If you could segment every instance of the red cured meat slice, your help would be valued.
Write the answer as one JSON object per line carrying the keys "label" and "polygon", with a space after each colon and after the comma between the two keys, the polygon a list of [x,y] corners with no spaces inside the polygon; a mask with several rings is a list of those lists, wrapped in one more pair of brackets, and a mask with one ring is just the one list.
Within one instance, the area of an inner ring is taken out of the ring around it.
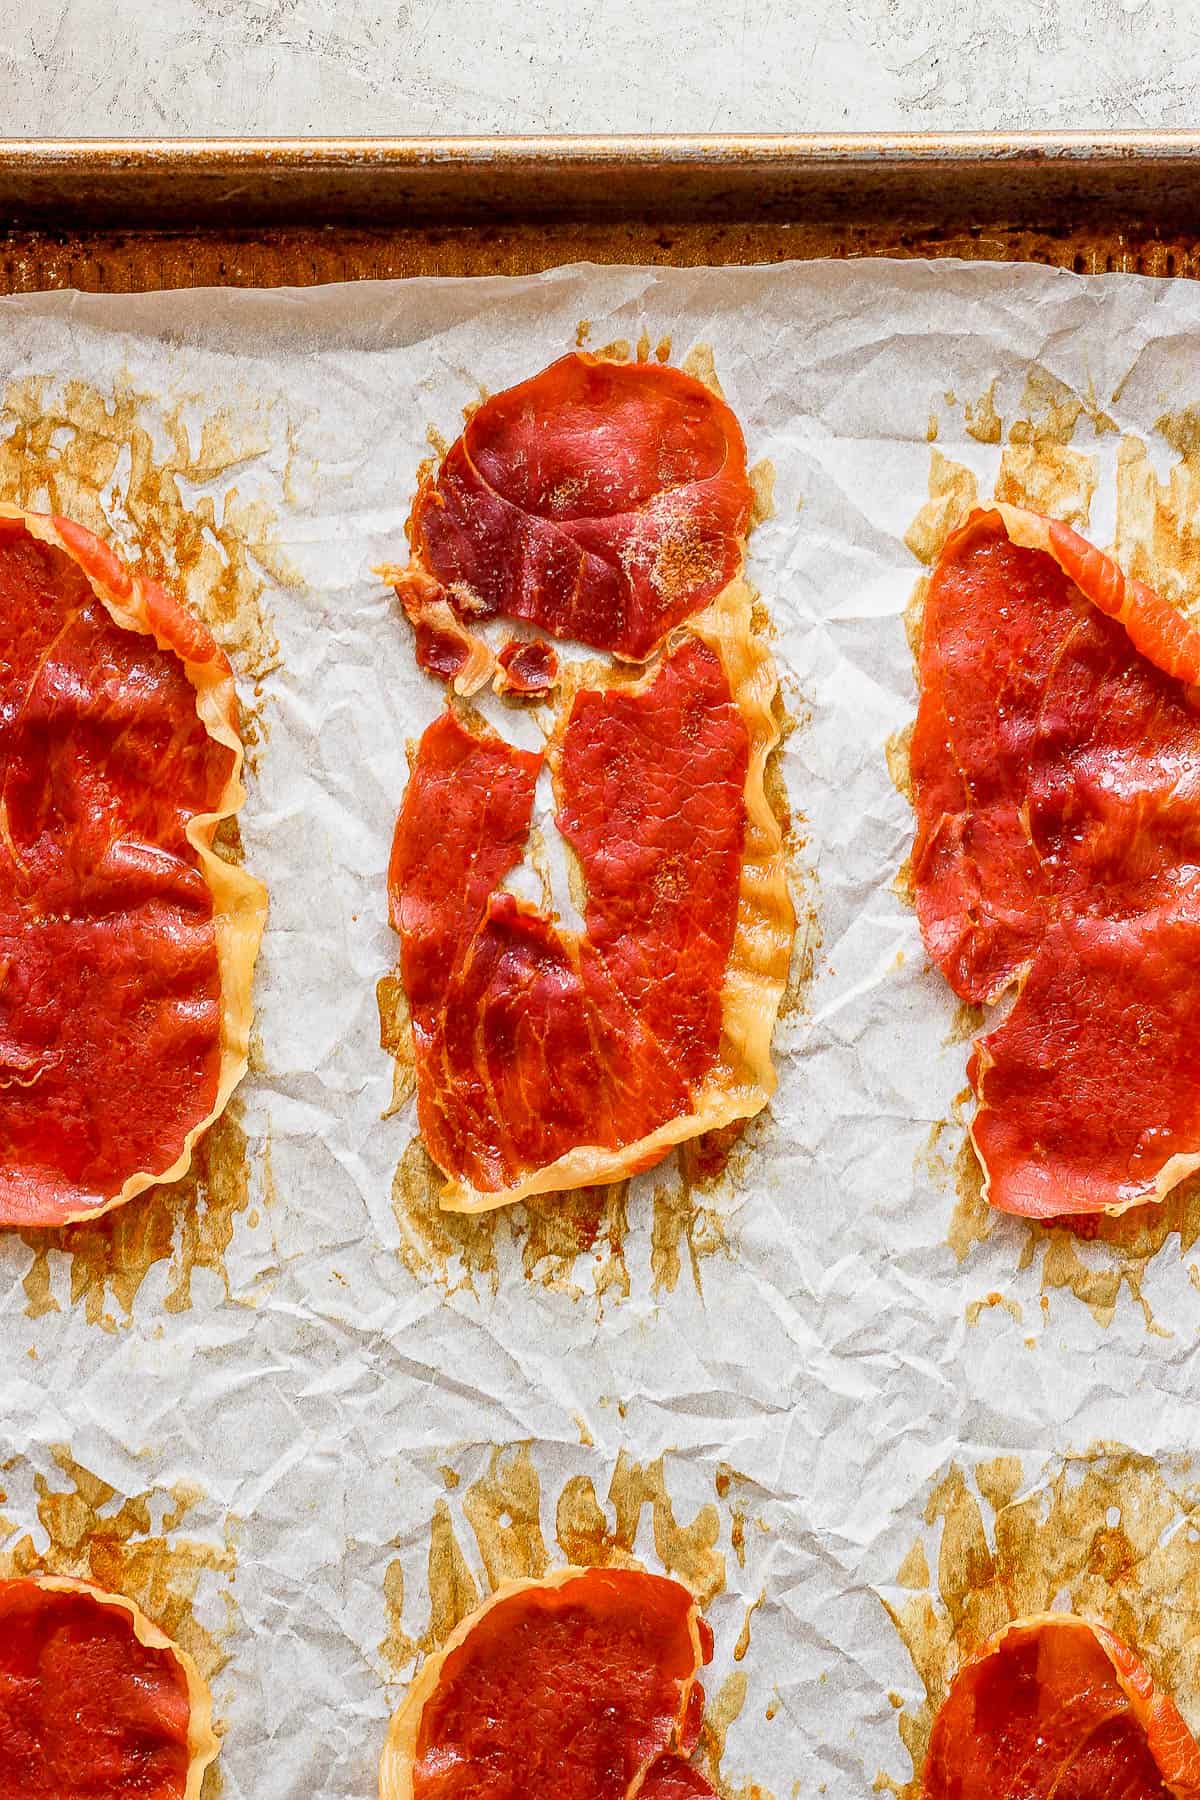
{"label": "red cured meat slice", "polygon": [[212,833],[242,801],[234,690],[228,663],[205,629],[155,584],[131,575],[98,539],[67,521],[0,512],[0,972],[0,1223],[57,1224],[93,1214],[185,1169],[194,1137],[216,1116],[245,1067],[252,968],[266,906],[260,885],[212,854]]}
{"label": "red cured meat slice", "polygon": [[749,738],[717,652],[689,636],[641,688],[586,691],[576,696],[558,764],[559,825],[578,857],[588,890],[584,936],[565,931],[499,886],[520,857],[528,829],[540,758],[511,748],[489,732],[471,733],[448,712],[425,732],[397,828],[388,880],[417,1052],[419,1114],[426,1147],[450,1178],[489,1204],[516,1197],[574,1151],[623,1151],[691,1113],[696,1095],[717,1057],[722,1028],[721,990],[737,920]]}
{"label": "red cured meat slice", "polygon": [[[694,1599],[678,1582],[632,1569],[565,1569],[542,1580],[508,1584],[460,1627],[445,1649],[428,1658],[391,1727],[380,1770],[381,1800],[610,1800],[647,1792],[662,1800],[712,1793],[706,1783],[689,1782],[687,1764],[703,1699],[697,1675],[711,1651]],[[639,1785],[652,1772],[652,1786]]]}
{"label": "red cured meat slice", "polygon": [[208,1690],[191,1660],[128,1601],[81,1583],[47,1578],[0,1581],[0,1800],[63,1800],[64,1796],[87,1796],[89,1800],[198,1800],[204,1772],[217,1754]]}
{"label": "red cured meat slice", "polygon": [[948,541],[930,581],[920,658],[921,698],[911,754],[918,827],[913,862],[919,920],[927,951],[962,999],[992,1002],[1014,981],[1026,984],[1010,1021],[984,1041],[972,1066],[982,1108],[974,1132],[993,1205],[1045,1217],[1119,1210],[1162,1195],[1200,1161],[1200,1105],[1173,984],[1190,982],[1186,958],[1195,912],[1190,895],[1200,875],[1200,636],[1170,606],[1067,528],[1017,508],[975,513]]}
{"label": "red cured meat slice", "polygon": [[959,1670],[935,1722],[924,1772],[922,1800],[1200,1800],[1200,1751],[1171,1700],[1157,1691],[1141,1660],[1107,1630],[1067,1615],[1045,1615],[1013,1624],[983,1645]]}
{"label": "red cured meat slice", "polygon": [[468,620],[499,615],[527,620],[556,637],[571,638],[636,662],[648,659],[674,626],[713,600],[740,568],[752,502],[741,430],[730,408],[703,383],[677,369],[655,364],[623,364],[575,353],[480,405],[437,469],[422,481],[409,522],[411,565],[396,575],[396,590],[417,630],[419,664],[468,693],[492,674],[490,654],[478,647],[468,667],[466,629],[453,649],[454,615]]}

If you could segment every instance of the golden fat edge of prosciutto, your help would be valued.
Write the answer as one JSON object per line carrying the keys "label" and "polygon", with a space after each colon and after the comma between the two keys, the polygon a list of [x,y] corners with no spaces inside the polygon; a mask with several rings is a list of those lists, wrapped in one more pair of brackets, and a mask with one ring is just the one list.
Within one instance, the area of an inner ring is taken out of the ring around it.
{"label": "golden fat edge of prosciutto", "polygon": [[[692,1110],[667,1121],[650,1134],[620,1149],[581,1145],[505,1189],[485,1192],[450,1178],[440,1193],[442,1211],[479,1214],[538,1195],[623,1180],[655,1165],[680,1143],[759,1113],[774,1093],[777,1079],[771,1055],[772,1037],[787,981],[796,921],[788,886],[781,828],[766,795],[764,769],[781,735],[772,707],[780,684],[770,650],[753,629],[754,591],[739,575],[697,617],[677,629],[660,654],[690,631],[720,657],[732,698],[748,728],[749,754],[743,793],[746,821],[735,930],[721,991],[722,1029],[718,1062],[704,1079]],[[641,692],[653,682],[661,663],[657,657],[640,681],[627,692]]]}
{"label": "golden fat edge of prosciutto", "polygon": [[[570,1565],[539,1578],[520,1578],[503,1581],[480,1606],[461,1622],[442,1647],[427,1656],[391,1722],[379,1769],[379,1800],[413,1800],[413,1773],[424,1709],[438,1689],[446,1662],[466,1641],[484,1616],[497,1606],[523,1592],[562,1588],[576,1580],[596,1574],[596,1569]],[[688,1620],[693,1656],[693,1673],[681,1692],[678,1718],[685,1718],[688,1702],[705,1658],[700,1633],[701,1609],[693,1598]],[[629,1792],[631,1800],[647,1771],[643,1770]],[[641,1572],[641,1565],[633,1562],[626,1565]]]}
{"label": "golden fat edge of prosciutto", "polygon": [[[221,987],[220,1068],[213,1110],[187,1133],[176,1161],[162,1173],[135,1172],[99,1206],[82,1209],[55,1223],[72,1224],[99,1217],[154,1186],[177,1181],[187,1173],[197,1141],[221,1115],[248,1067],[253,975],[267,916],[267,887],[240,866],[226,862],[212,847],[219,824],[237,815],[246,798],[243,781],[244,747],[237,726],[237,695],[230,663],[203,626],[158,584],[132,572],[100,538],[61,517],[26,511],[0,502],[0,519],[19,521],[32,538],[64,553],[78,566],[114,622],[122,628],[154,639],[159,648],[178,657],[196,694],[196,712],[209,736],[233,752],[229,778],[214,811],[193,816],[185,830],[212,898],[214,932]],[[200,655],[194,661],[165,629],[169,622],[184,628]]]}
{"label": "golden fat edge of prosciutto", "polygon": [[[1152,1740],[1155,1726],[1165,1727],[1174,1739],[1185,1739],[1184,1761],[1191,1765],[1182,1779],[1172,1780],[1159,1766],[1163,1783],[1176,1800],[1200,1800],[1200,1750],[1171,1697],[1159,1691],[1141,1657],[1106,1627],[1072,1613],[1038,1613],[1013,1620],[975,1648],[960,1665],[934,1724],[948,1705],[954,1684],[966,1671],[998,1653],[1005,1641],[1012,1636],[1049,1630],[1067,1630],[1087,1633],[1098,1645],[1110,1664],[1115,1680],[1129,1702],[1132,1713],[1151,1744],[1151,1755],[1155,1754]],[[927,1792],[923,1775],[921,1792]]]}
{"label": "golden fat edge of prosciutto", "polygon": [[205,1774],[218,1755],[222,1745],[213,1728],[213,1707],[211,1691],[192,1657],[147,1616],[133,1600],[126,1596],[79,1579],[46,1575],[37,1575],[23,1578],[48,1591],[86,1595],[101,1605],[128,1615],[136,1640],[147,1648],[168,1652],[182,1672],[186,1683],[189,1711],[187,1742],[188,1768],[183,1800],[200,1800]]}

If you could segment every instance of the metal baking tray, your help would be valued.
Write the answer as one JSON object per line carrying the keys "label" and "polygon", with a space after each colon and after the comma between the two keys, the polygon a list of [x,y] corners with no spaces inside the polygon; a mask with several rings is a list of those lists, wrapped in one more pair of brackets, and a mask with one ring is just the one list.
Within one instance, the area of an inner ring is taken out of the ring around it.
{"label": "metal baking tray", "polygon": [[1162,275],[1200,275],[1200,132],[1158,134],[438,138],[420,139],[0,140],[0,293],[64,287],[110,291],[216,284],[267,286],[423,274],[519,273],[575,260],[717,264],[831,256],[958,256],[1051,263],[1085,272],[1120,270]]}

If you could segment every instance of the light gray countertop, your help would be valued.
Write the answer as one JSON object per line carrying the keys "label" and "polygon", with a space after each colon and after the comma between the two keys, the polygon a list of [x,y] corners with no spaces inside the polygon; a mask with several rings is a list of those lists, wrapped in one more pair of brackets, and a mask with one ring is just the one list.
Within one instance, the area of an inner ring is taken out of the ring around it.
{"label": "light gray countertop", "polygon": [[535,131],[904,130],[1178,127],[1197,124],[1195,94],[1200,72],[1199,0],[911,0],[616,0],[602,7],[551,0],[125,0],[5,0],[0,7],[0,135],[279,133],[445,133]]}

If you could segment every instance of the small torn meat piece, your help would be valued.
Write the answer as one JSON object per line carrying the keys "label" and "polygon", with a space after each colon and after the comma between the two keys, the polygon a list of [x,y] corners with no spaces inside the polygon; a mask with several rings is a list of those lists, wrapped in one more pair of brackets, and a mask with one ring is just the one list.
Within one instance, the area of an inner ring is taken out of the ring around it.
{"label": "small torn meat piece", "polygon": [[497,691],[525,697],[543,696],[551,692],[557,684],[559,673],[558,659],[552,647],[544,642],[512,639],[501,650],[498,658],[499,668],[494,683]]}

